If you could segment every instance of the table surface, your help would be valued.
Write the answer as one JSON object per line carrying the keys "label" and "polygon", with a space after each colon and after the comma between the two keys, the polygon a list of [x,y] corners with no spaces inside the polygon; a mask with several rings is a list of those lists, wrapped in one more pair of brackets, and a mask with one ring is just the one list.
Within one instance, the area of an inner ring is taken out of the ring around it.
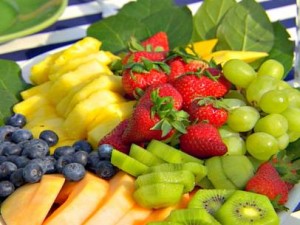
{"label": "table surface", "polygon": [[[33,58],[38,55],[63,46],[71,44],[86,36],[86,28],[92,23],[110,15],[116,12],[115,8],[119,7],[128,0],[102,0],[102,5],[96,0],[69,0],[68,5],[64,12],[57,21],[52,25],[37,33],[24,37],[9,41],[0,45],[0,59],[6,59],[18,62],[21,66],[28,60]],[[296,0],[257,0],[265,9],[271,21],[280,21],[287,29],[291,36],[291,40],[295,40],[296,34],[296,24],[295,20],[296,14]],[[187,5],[194,13],[203,2],[200,0],[175,0],[176,3],[180,5]],[[300,205],[298,205],[297,210],[300,210]]]}

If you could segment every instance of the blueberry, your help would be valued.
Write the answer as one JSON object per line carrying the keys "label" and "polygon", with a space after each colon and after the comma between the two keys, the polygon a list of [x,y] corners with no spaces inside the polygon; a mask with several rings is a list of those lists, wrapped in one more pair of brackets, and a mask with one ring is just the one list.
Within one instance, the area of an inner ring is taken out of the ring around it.
{"label": "blueberry", "polygon": [[2,141],[4,142],[0,142],[0,155],[4,155],[3,152],[5,147],[11,144],[11,142],[7,141]]}
{"label": "blueberry", "polygon": [[97,151],[95,151],[91,152],[88,156],[86,168],[87,166],[87,170],[88,169],[92,171],[95,171],[96,167],[96,166],[100,160],[99,156]]}
{"label": "blueberry", "polygon": [[0,181],[0,197],[6,197],[13,193],[15,189],[14,185],[9,181],[5,180],[6,181]]}
{"label": "blueberry", "polygon": [[82,179],[85,176],[86,172],[85,167],[78,163],[71,163],[66,165],[65,165],[62,171],[62,173],[67,180],[72,181],[78,181]]}
{"label": "blueberry", "polygon": [[15,187],[19,187],[23,185],[24,183],[25,185],[25,182],[23,178],[23,168],[20,168],[18,169],[11,174],[9,180]]}
{"label": "blueberry", "polygon": [[32,133],[28,130],[24,129],[19,129],[17,130],[13,132],[12,132],[10,140],[15,143],[18,143],[23,141],[32,139],[33,137]]}
{"label": "blueberry", "polygon": [[43,175],[43,170],[41,166],[39,164],[35,163],[28,163],[23,169],[23,177],[25,182],[30,183],[35,183],[40,181]]}
{"label": "blueberry", "polygon": [[0,129],[0,141],[3,141],[10,140],[10,135],[11,137],[12,132],[17,131],[15,130],[20,129],[9,125],[4,125],[6,126],[1,126]]}
{"label": "blueberry", "polygon": [[24,127],[27,121],[26,122],[26,117],[24,115],[17,113],[13,115],[7,119],[5,124],[8,125],[10,125],[14,127],[18,127],[20,128]]}
{"label": "blueberry", "polygon": [[22,155],[26,156],[31,159],[38,158],[42,158],[49,154],[49,148],[48,144],[44,141],[40,139],[33,139],[24,144],[22,152]]}
{"label": "blueberry", "polygon": [[44,169],[46,174],[50,174],[48,173],[52,174],[56,172],[56,159],[52,156],[47,156],[43,159],[44,165]]}
{"label": "blueberry", "polygon": [[42,169],[44,174],[46,170],[45,167],[44,160],[41,158],[34,158],[36,159],[31,159],[26,166],[29,164],[38,164]]}
{"label": "blueberry", "polygon": [[0,165],[0,180],[8,179],[13,172],[17,170],[17,166],[13,163],[8,161],[4,162],[3,161]]}
{"label": "blueberry", "polygon": [[50,130],[45,130],[40,133],[39,138],[43,140],[47,143],[49,147],[53,146],[58,143],[59,138],[57,134],[54,131]]}
{"label": "blueberry", "polygon": [[7,161],[7,157],[5,156],[0,155],[0,164],[3,162]]}
{"label": "blueberry", "polygon": [[75,151],[75,149],[71,146],[60,146],[61,147],[57,147],[55,150],[53,155],[55,159],[59,159],[61,156],[65,155],[69,155],[74,153]]}
{"label": "blueberry", "polygon": [[18,156],[10,155],[12,156],[8,156],[7,159],[9,161],[13,162],[17,167],[18,168],[22,168],[26,166],[30,161],[30,159],[25,156]]}
{"label": "blueberry", "polygon": [[88,153],[92,152],[93,150],[92,146],[88,141],[84,140],[78,140],[80,141],[76,141],[73,145],[73,149],[74,147],[75,151],[84,151]]}
{"label": "blueberry", "polygon": [[14,143],[10,142],[2,142],[7,144],[3,144],[2,155],[8,156],[11,155],[20,155],[22,150],[20,146]]}
{"label": "blueberry", "polygon": [[81,165],[86,166],[88,159],[88,155],[90,155],[86,152],[81,150],[78,151],[73,154],[73,162],[83,164]]}
{"label": "blueberry", "polygon": [[64,156],[60,156],[56,161],[55,166],[56,170],[60,173],[62,173],[63,168],[68,164],[72,163],[73,161],[73,156],[71,155],[62,155]]}
{"label": "blueberry", "polygon": [[102,144],[97,147],[99,148],[97,148],[100,160],[109,160],[111,159],[112,149],[113,151],[113,146],[112,146],[108,144]]}
{"label": "blueberry", "polygon": [[104,161],[101,161],[97,164],[95,174],[96,172],[96,175],[104,179],[109,179],[115,175],[116,173],[116,168],[112,165],[110,161],[102,160]]}

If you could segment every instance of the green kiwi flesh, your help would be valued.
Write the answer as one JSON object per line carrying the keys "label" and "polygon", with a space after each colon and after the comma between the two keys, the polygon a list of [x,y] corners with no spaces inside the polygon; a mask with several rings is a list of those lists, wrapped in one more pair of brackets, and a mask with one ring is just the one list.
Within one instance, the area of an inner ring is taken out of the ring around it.
{"label": "green kiwi flesh", "polygon": [[165,162],[163,160],[159,158],[149,151],[135,144],[132,144],[130,148],[129,155],[130,156],[140,162],[148,166],[151,166],[158,165]]}
{"label": "green kiwi flesh", "polygon": [[279,225],[279,218],[270,201],[266,196],[259,194],[238,190],[231,195],[219,209],[215,214],[215,218],[220,221],[221,224],[226,225]]}
{"label": "green kiwi flesh", "polygon": [[170,221],[179,222],[183,224],[184,225],[221,225],[215,218],[204,209],[196,208],[191,208],[187,209],[179,209],[173,210],[170,214],[166,219],[166,221]]}
{"label": "green kiwi flesh", "polygon": [[164,143],[154,139],[150,141],[147,147],[148,152],[149,151],[164,161],[171,163],[182,163],[182,157],[180,151]]}
{"label": "green kiwi flesh", "polygon": [[114,149],[113,149],[111,157],[111,163],[118,168],[131,175],[135,177],[136,177],[147,172],[149,167],[142,163],[131,157],[126,154]]}
{"label": "green kiwi flesh", "polygon": [[138,176],[135,182],[136,188],[139,188],[143,186],[158,183],[173,183],[180,184],[184,185],[184,194],[193,190],[195,186],[195,179],[194,175],[190,171],[184,170],[180,170],[178,171],[158,172],[148,173]]}
{"label": "green kiwi flesh", "polygon": [[188,205],[188,208],[200,208],[204,209],[213,216],[215,213],[228,198],[234,191],[235,190],[217,189],[199,189],[195,194],[190,201]]}
{"label": "green kiwi flesh", "polygon": [[160,221],[158,222],[152,222],[146,224],[148,225],[184,225],[182,223],[169,221]]}
{"label": "green kiwi flesh", "polygon": [[146,208],[151,208],[155,209],[159,208],[166,207],[173,205],[177,203],[181,200],[183,193],[184,186],[183,184],[175,183],[153,183],[155,184],[151,184],[142,186],[135,190],[133,194],[134,199],[136,200],[138,204]]}

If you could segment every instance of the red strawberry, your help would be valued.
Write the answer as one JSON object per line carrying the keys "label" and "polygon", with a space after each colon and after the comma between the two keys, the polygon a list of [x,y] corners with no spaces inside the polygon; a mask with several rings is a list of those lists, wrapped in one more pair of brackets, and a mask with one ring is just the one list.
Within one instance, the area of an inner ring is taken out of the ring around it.
{"label": "red strawberry", "polygon": [[206,158],[214,156],[219,156],[224,155],[227,151],[227,147],[222,141],[221,137],[216,127],[210,124],[204,123],[197,123],[199,124],[194,124],[187,127],[187,132],[180,136],[179,140],[180,144],[180,148],[185,152],[193,156],[200,158]]}
{"label": "red strawberry", "polygon": [[164,60],[166,56],[166,52],[154,52],[142,51],[139,51],[135,52],[129,52],[122,60],[122,64],[124,65],[128,63],[138,62],[142,62],[144,60],[142,59],[147,59],[151,61],[162,61]]}
{"label": "red strawberry", "polygon": [[170,67],[169,82],[173,81],[174,80],[180,76],[184,74],[185,74],[185,64],[181,58],[176,58],[169,61],[168,60],[168,64]]}
{"label": "red strawberry", "polygon": [[201,60],[189,60],[185,65],[185,72],[188,73],[194,72],[195,73],[199,73],[203,71],[204,69],[208,68],[208,64],[205,62]]}
{"label": "red strawberry", "polygon": [[[147,92],[138,103],[130,119],[127,127],[124,132],[122,136],[123,141],[127,143],[134,143],[147,142],[153,139],[159,140],[163,140],[169,138],[175,131],[175,129],[181,132],[185,132],[185,128],[184,124],[187,120],[188,115],[183,111],[178,111],[175,107],[174,103],[175,101],[172,96],[174,91],[176,92],[176,98],[179,96],[175,89],[170,86],[169,84],[165,84],[160,86],[160,87]],[[167,96],[167,89],[172,91]],[[160,92],[162,92],[163,97],[160,96]]]}
{"label": "red strawberry", "polygon": [[123,120],[120,124],[115,127],[111,132],[106,135],[99,141],[99,145],[104,144],[109,144],[113,146],[116,149],[122,152],[127,154],[128,153],[130,149],[130,145],[123,142],[121,138],[120,138],[122,135],[128,124],[128,120]]}
{"label": "red strawberry", "polygon": [[169,51],[169,46],[168,37],[166,33],[164,32],[158,32],[142,42],[142,46],[144,46],[146,50],[155,51]]}
{"label": "red strawberry", "polygon": [[191,121],[198,121],[196,122],[206,121],[211,124],[217,127],[219,127],[226,123],[228,116],[228,112],[220,101],[215,99],[209,98],[205,98],[199,100],[197,99],[192,102],[187,111],[189,113]]}
{"label": "red strawberry", "polygon": [[257,171],[255,175],[247,182],[245,190],[265,195],[271,200],[274,206],[279,205],[277,204],[282,205],[287,202],[288,198],[288,189],[285,183],[281,178],[277,171],[271,163],[268,162],[261,164]]}
{"label": "red strawberry", "polygon": [[122,73],[122,84],[125,92],[128,96],[132,98],[138,96],[138,92],[142,91],[146,91],[144,90],[151,85],[156,84],[166,83],[168,78],[167,75],[168,71],[166,71],[166,67],[160,66],[163,64],[158,64],[144,59],[142,63],[136,63],[132,64],[130,68],[125,69]]}

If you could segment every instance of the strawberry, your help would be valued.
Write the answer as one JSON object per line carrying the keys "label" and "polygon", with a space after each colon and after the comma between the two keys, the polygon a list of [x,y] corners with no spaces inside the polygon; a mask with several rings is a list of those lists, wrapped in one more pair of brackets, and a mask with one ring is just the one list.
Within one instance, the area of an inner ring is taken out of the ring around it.
{"label": "strawberry", "polygon": [[142,59],[147,59],[151,61],[162,61],[165,59],[166,55],[166,53],[164,52],[152,52],[142,51],[139,51],[135,52],[131,52],[126,55],[122,60],[122,64],[124,65],[130,63],[137,62],[141,62],[144,60]]}
{"label": "strawberry", "polygon": [[199,122],[204,121],[205,121],[217,127],[219,127],[226,123],[228,116],[228,112],[226,109],[225,105],[219,100],[211,98],[207,97],[209,98],[205,98],[198,100],[199,99],[194,100],[188,108],[187,112],[189,113],[191,121]]}
{"label": "strawberry", "polygon": [[151,85],[156,84],[166,83],[168,78],[167,75],[169,69],[164,63],[152,62],[143,58],[143,62],[139,63],[135,63],[129,64],[125,68],[122,73],[122,84],[125,92],[128,96],[132,98],[136,97],[140,94],[137,92],[145,91],[147,87]]}
{"label": "strawberry", "polygon": [[168,37],[166,33],[164,32],[158,32],[147,39],[145,40],[141,43],[144,48],[149,51],[169,51],[169,46]]}
{"label": "strawberry", "polygon": [[185,74],[185,65],[184,61],[180,58],[176,58],[169,61],[168,60],[168,64],[170,68],[170,73],[168,79],[169,82],[171,82],[173,81],[180,76],[184,74]]}
{"label": "strawberry", "polygon": [[[186,123],[188,115],[183,111],[178,111],[175,107],[174,103],[175,101],[172,96],[174,91],[177,99],[178,95],[177,91],[168,84],[162,84],[158,88],[154,88],[147,90],[145,94],[138,103],[130,119],[127,127],[124,132],[122,136],[123,141],[127,143],[136,143],[147,142],[153,139],[159,140],[163,140],[169,138],[177,130],[183,133],[185,132],[185,128],[184,123]],[[171,92],[167,96],[167,88]],[[162,92],[163,97],[159,96]]]}
{"label": "strawberry", "polygon": [[273,165],[269,162],[264,162],[266,163],[261,164],[253,177],[249,179],[246,185],[245,190],[265,195],[272,201],[274,207],[279,207],[287,202],[288,198],[288,189],[285,183],[281,178],[279,174]]}
{"label": "strawberry", "polygon": [[106,135],[100,140],[98,145],[105,144],[109,144],[113,146],[116,149],[124,153],[128,154],[128,153],[130,149],[130,145],[124,143],[120,137],[121,137],[128,124],[128,119],[126,119],[119,123],[111,132]]}
{"label": "strawberry", "polygon": [[210,124],[206,123],[197,123],[187,127],[187,132],[181,135],[179,139],[180,148],[185,152],[193,156],[200,158],[206,158],[214,156],[219,156],[224,155],[227,151],[227,147],[222,141],[221,137],[216,127]]}

